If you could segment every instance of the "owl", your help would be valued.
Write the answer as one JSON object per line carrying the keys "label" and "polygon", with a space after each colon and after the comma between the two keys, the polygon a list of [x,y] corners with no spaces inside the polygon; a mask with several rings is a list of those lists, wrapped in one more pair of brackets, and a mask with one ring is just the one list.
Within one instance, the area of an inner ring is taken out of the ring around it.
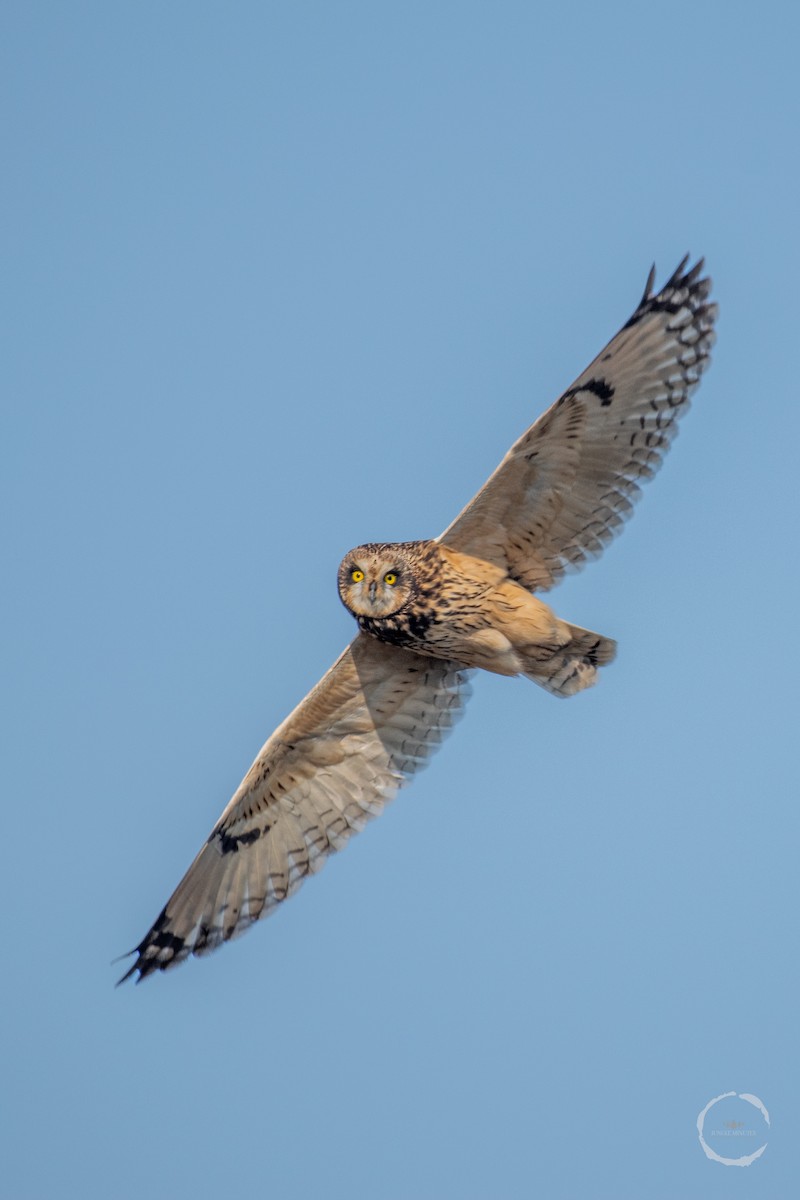
{"label": "owl", "polygon": [[461,715],[474,669],[526,677],[556,696],[568,697],[596,683],[598,670],[614,658],[615,641],[560,619],[538,595],[603,550],[631,513],[642,483],[658,470],[709,358],[716,314],[702,260],[687,270],[688,255],[658,293],[653,268],[634,314],[577,380],[516,442],[484,486],[438,539],[361,546],[345,555],[338,572],[338,592],[360,631],[327,673],[267,741],[179,885],[133,954],[137,957],[120,982],[138,973],[138,980],[212,950],[272,911],[371,819],[424,764]]}
{"label": "owl", "polygon": [[509,575],[506,567],[453,549],[440,540],[359,546],[345,557],[339,569],[338,585],[342,601],[355,618],[362,632],[390,645],[406,647],[423,655],[460,663],[467,668],[481,668],[503,675],[524,675],[556,695],[569,696],[595,682],[597,666],[612,661],[616,647],[613,641],[559,619],[550,608]]}

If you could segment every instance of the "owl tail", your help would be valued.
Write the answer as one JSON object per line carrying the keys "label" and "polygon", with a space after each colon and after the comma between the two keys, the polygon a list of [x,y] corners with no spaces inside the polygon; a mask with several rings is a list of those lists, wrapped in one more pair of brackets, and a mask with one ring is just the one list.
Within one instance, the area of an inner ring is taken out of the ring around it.
{"label": "owl tail", "polygon": [[598,676],[598,667],[611,663],[616,655],[616,642],[586,629],[562,622],[563,626],[570,635],[570,641],[556,650],[545,651],[539,646],[530,657],[530,668],[524,672],[526,677],[557,696],[567,697],[594,685]]}

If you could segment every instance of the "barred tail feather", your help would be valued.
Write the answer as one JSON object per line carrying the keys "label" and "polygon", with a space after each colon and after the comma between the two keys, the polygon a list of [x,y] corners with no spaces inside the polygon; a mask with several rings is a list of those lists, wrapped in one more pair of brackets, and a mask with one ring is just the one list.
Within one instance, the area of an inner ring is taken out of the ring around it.
{"label": "barred tail feather", "polygon": [[612,662],[616,654],[616,642],[599,634],[564,622],[571,636],[571,640],[542,659],[537,655],[536,661],[524,673],[527,678],[541,686],[554,695],[561,697],[571,696],[595,684],[598,677],[598,668]]}

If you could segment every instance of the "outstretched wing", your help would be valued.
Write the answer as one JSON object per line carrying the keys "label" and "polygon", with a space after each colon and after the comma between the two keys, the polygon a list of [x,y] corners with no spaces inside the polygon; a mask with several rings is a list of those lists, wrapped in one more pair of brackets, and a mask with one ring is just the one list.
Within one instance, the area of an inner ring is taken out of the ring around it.
{"label": "outstretched wing", "polygon": [[478,494],[438,539],[448,546],[499,565],[524,586],[536,592],[551,588],[568,571],[599,555],[631,513],[642,483],[656,472],[677,431],[677,421],[687,408],[713,346],[717,306],[707,301],[712,280],[701,277],[703,259],[687,272],[688,255],[659,293],[653,295],[655,268],[651,270],[642,300],[630,319],[573,385],[522,436]]}
{"label": "outstretched wing", "polygon": [[456,663],[426,658],[360,634],[310,693],[266,743],[201,850],[149,932],[134,952],[138,958],[119,982],[139,971],[139,979],[181,962],[191,954],[204,954],[238,934],[294,892],[306,876],[318,870],[332,852],[341,849],[426,761],[459,717],[468,692],[467,672]]}

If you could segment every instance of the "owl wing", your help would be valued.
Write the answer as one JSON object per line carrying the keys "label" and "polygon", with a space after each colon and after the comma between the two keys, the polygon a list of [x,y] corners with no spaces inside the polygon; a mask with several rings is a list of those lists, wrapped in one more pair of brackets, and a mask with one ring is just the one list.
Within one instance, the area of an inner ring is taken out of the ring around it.
{"label": "owl wing", "polygon": [[330,854],[342,848],[425,762],[460,716],[468,691],[468,672],[455,663],[427,658],[359,634],[330,670],[267,741],[190,868],[135,953],[138,958],[119,982],[139,971],[139,979],[179,963],[192,954],[205,954],[244,930],[296,890],[306,876],[318,870]]}
{"label": "owl wing", "polygon": [[641,302],[629,320],[571,387],[519,439],[484,486],[438,540],[449,547],[504,567],[515,580],[534,591],[549,590],[569,569],[577,569],[588,559],[597,557],[630,515],[642,483],[656,472],[677,431],[677,421],[687,408],[713,346],[716,305],[707,302],[712,280],[701,277],[703,259],[687,271],[688,255],[658,294],[653,294],[655,267],[651,270]]}

